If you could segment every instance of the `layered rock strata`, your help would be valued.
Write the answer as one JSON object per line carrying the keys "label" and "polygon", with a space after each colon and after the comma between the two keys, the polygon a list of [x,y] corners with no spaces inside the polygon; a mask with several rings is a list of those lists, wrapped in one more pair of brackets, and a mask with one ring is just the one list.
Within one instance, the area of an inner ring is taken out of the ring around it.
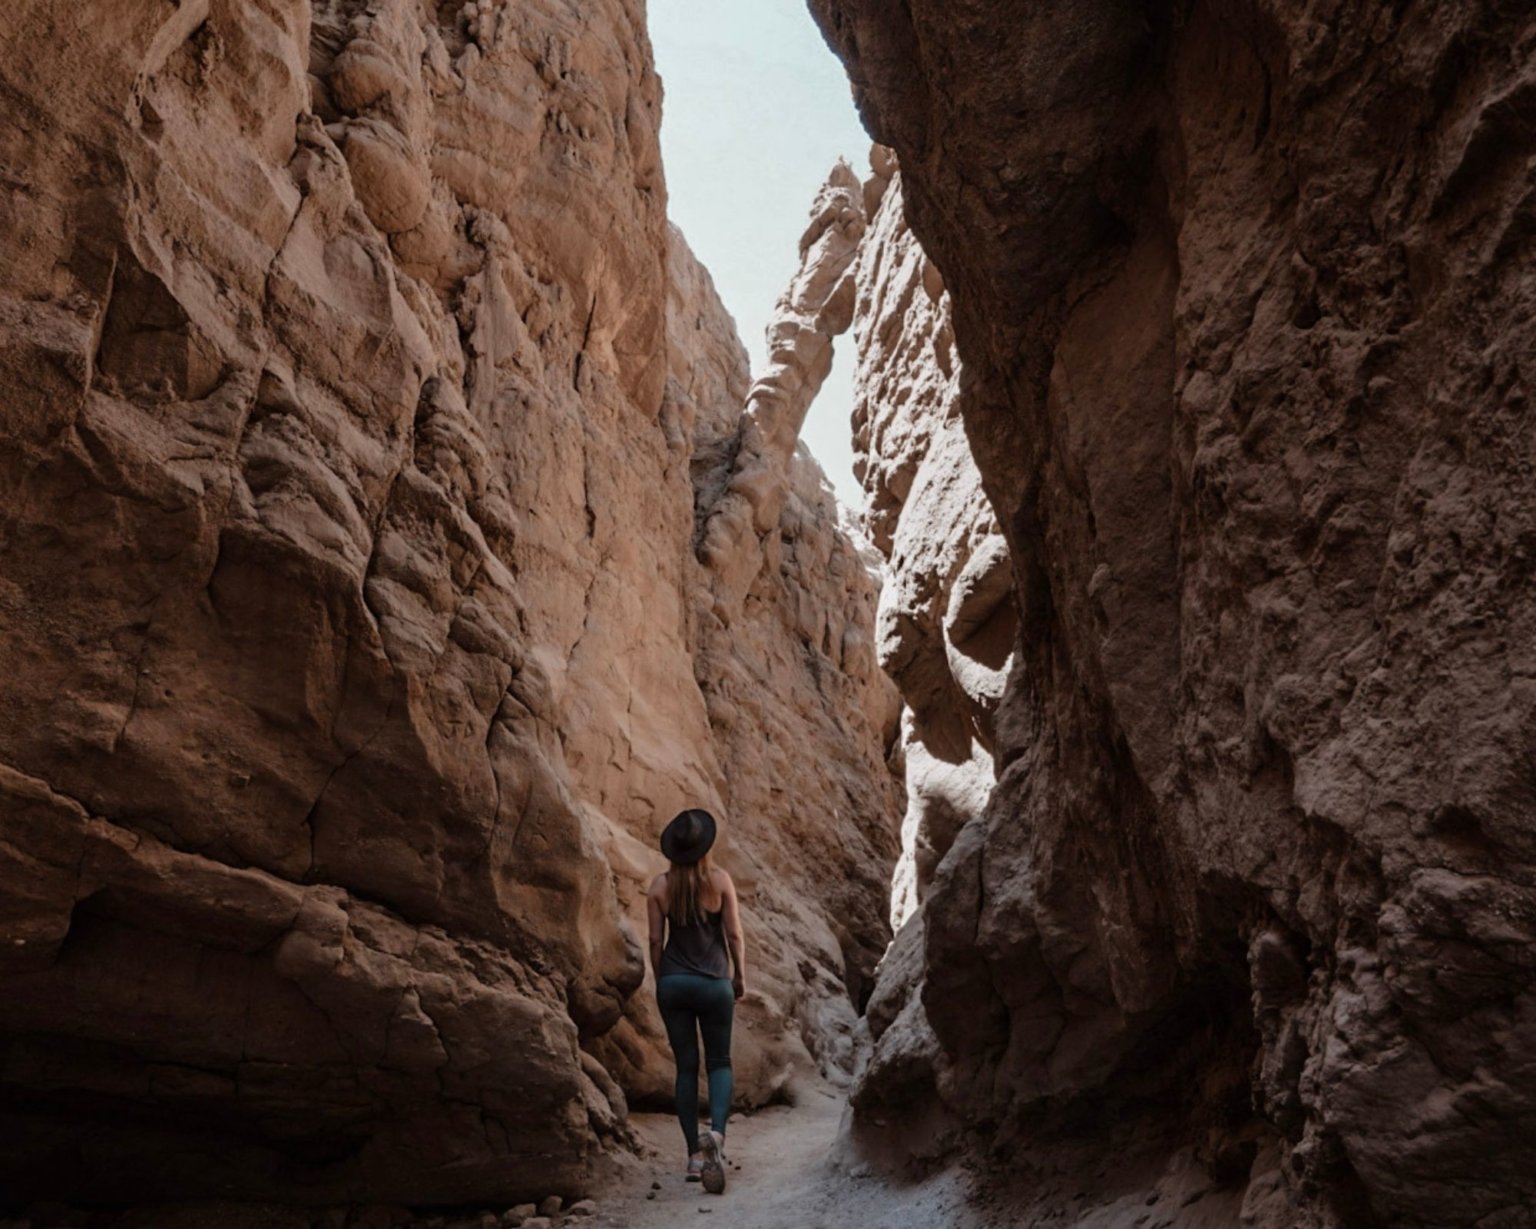
{"label": "layered rock strata", "polygon": [[[1536,833],[1527,766],[1533,725],[1526,647],[1531,619],[1528,369],[1533,346],[1532,16],[1524,6],[1186,5],[810,2],[849,71],[868,127],[899,154],[907,218],[950,293],[965,432],[1007,547],[1019,629],[1010,676],[991,723],[997,789],[939,862],[918,923],[898,945],[890,979],[920,993],[876,990],[872,1026],[918,1011],[904,1059],[866,1077],[862,1126],[875,1139],[896,1092],[1015,1171],[1039,1214],[1106,1224],[1170,1200],[1165,1221],[1291,1226],[1513,1226],[1529,1219],[1536,1098]],[[910,444],[882,445],[873,424],[875,516]]]}
{"label": "layered rock strata", "polygon": [[114,6],[13,5],[0,20],[6,125],[0,137],[0,637],[9,671],[0,730],[0,1183],[11,1195],[122,1203],[168,1196],[426,1203],[501,1200],[578,1191],[624,1131],[625,1094],[653,1090],[666,1063],[633,930],[659,827],[681,804],[711,805],[726,821],[722,855],[743,881],[760,978],[739,1030],[744,1100],[772,1097],[799,1064],[845,1065],[852,1011],[879,953],[898,792],[884,765],[888,699],[869,650],[876,589],[807,462],[783,467],[771,550],[754,541],[740,621],[729,636],[712,623],[713,581],[695,558],[694,450],[734,431],[747,383],[728,317],[667,227],[657,140],[660,100],[638,1],[137,0]]}

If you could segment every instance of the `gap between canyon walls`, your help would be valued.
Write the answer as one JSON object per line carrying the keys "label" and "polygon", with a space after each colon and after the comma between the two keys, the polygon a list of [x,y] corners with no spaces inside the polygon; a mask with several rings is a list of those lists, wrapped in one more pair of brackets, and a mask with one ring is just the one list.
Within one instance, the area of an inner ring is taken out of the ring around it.
{"label": "gap between canyon walls", "polygon": [[638,0],[136,0],[97,11],[24,0],[0,16],[4,228],[0,228],[0,555],[0,638],[9,668],[0,728],[0,1181],[10,1197],[125,1203],[194,1198],[463,1205],[585,1190],[629,1139],[626,1102],[665,1100],[672,1071],[637,942],[659,826],[685,804],[723,816],[722,858],[744,890],[755,977],[737,1024],[737,1085],[744,1107],[783,1097],[799,1078],[846,1080],[854,1064],[858,1013],[883,949],[901,789],[888,764],[900,703],[872,650],[877,584],[810,457],[793,446],[826,319],[852,310],[850,283],[817,261],[857,243],[856,182],[828,186],[785,311],[799,339],[754,391],[728,316],[667,218],[657,139],[661,102]]}

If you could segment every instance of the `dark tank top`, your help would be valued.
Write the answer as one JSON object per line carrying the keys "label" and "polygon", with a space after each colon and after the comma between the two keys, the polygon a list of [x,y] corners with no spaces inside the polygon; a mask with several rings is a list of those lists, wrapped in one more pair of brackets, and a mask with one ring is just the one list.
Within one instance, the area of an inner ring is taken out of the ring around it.
{"label": "dark tank top", "polygon": [[664,977],[670,974],[687,974],[712,978],[729,978],[731,974],[730,961],[724,933],[723,912],[707,912],[702,923],[680,925],[667,918],[667,936],[657,977]]}

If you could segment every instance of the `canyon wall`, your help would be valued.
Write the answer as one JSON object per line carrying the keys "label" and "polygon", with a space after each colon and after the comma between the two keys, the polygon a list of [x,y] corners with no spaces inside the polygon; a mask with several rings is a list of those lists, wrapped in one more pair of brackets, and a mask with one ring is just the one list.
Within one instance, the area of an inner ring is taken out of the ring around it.
{"label": "canyon wall", "polygon": [[[932,752],[918,704],[989,752],[998,782],[980,815],[952,805],[921,818],[934,868],[869,1005],[876,1054],[854,1094],[857,1140],[930,1156],[963,1138],[1051,1222],[1423,1227],[1524,1225],[1535,1202],[1536,860],[1530,687],[1532,478],[1528,367],[1536,340],[1533,22],[1528,6],[1249,2],[1234,5],[810,0],[876,139],[896,150],[906,218],[936,270],[896,243],[861,276],[864,475],[879,543],[892,560],[879,641],[913,710],[908,734]],[[952,398],[1003,539],[1017,632],[1004,689],[989,711],[954,671],[953,636],[934,616],[983,519],[921,490],[926,466],[938,477]],[[938,758],[959,769],[968,745],[957,737]],[[951,319],[956,370],[941,335]]]}
{"label": "canyon wall", "polygon": [[888,568],[875,630],[880,664],[900,689],[904,705],[901,743],[909,801],[903,827],[903,855],[893,887],[893,921],[909,918],[931,883],[934,870],[962,825],[981,811],[993,782],[993,715],[1003,690],[1016,631],[1006,544],[983,492],[958,411],[960,374],[949,301],[941,277],[907,225],[899,174],[889,151],[877,146],[863,197],[870,223],[856,262],[857,306],[852,324],[857,357],[853,417],[856,474],[866,493],[865,526]]}
{"label": "canyon wall", "polygon": [[962,828],[982,814],[994,783],[995,716],[1013,656],[1017,627],[1007,546],[983,489],[961,420],[960,375],[950,302],[941,277],[907,224],[901,178],[891,151],[876,145],[864,199],[871,221],[856,262],[857,304],[853,325],[857,356],[853,421],[856,473],[866,494],[865,525],[887,564],[876,628],[879,659],[903,695],[900,751],[908,802],[902,828],[902,853],[893,882],[892,919],[899,932],[883,964],[865,1016],[871,1048],[851,1095],[859,1126],[878,1123],[885,1143],[910,1159],[933,1160],[955,1145],[955,1124],[936,1097],[936,1081],[945,1060],[922,1003],[926,927],[924,907],[938,867]]}
{"label": "canyon wall", "polygon": [[[657,139],[661,100],[639,1],[151,0],[78,7],[26,0],[0,17],[0,188],[0,639],[8,669],[0,739],[0,1184],[10,1195],[121,1203],[175,1197],[454,1202],[576,1192],[625,1137],[626,1097],[661,1097],[671,1074],[636,938],[659,829],[681,805],[708,805],[723,818],[722,857],[742,882],[755,970],[736,1043],[743,1104],[779,1096],[800,1070],[849,1068],[854,1014],[888,934],[884,913],[901,791],[886,767],[893,698],[870,649],[877,588],[809,458],[787,458],[749,562],[695,552],[723,454],[738,455],[748,373],[728,316],[667,219]],[[715,612],[722,568],[741,597],[729,631]]]}

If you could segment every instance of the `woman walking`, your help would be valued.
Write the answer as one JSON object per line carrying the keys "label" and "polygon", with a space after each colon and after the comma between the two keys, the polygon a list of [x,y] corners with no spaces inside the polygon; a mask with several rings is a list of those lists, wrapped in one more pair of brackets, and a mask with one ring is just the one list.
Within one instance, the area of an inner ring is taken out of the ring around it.
{"label": "woman walking", "polygon": [[[728,873],[712,866],[708,855],[716,835],[716,820],[705,810],[691,809],[681,812],[664,830],[659,841],[671,867],[653,880],[648,893],[649,950],[656,981],[658,1003],[676,1063],[675,1106],[689,1153],[687,1180],[701,1180],[709,1193],[719,1194],[725,1189],[724,1138],[733,1090],[730,1050],[734,1003],[745,994],[745,948],[736,889]],[[701,1138],[698,1128],[699,1035],[703,1038],[711,1127]]]}

